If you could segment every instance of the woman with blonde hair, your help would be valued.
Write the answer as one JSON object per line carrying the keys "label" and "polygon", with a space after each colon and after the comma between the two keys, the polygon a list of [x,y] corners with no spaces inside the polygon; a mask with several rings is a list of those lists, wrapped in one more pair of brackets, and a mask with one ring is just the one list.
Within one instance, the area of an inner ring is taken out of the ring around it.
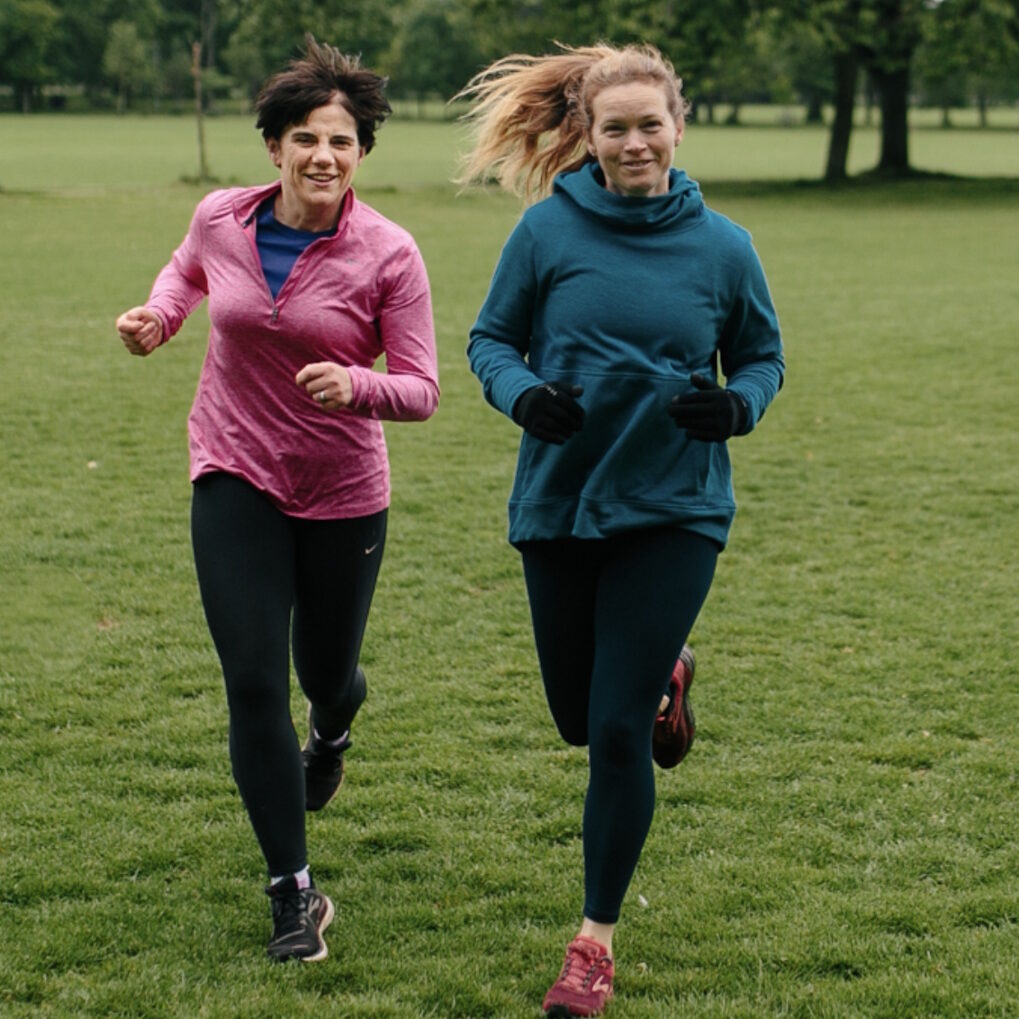
{"label": "woman with blonde hair", "polygon": [[688,751],[695,726],[688,695],[695,661],[686,642],[707,594],[735,512],[726,440],[752,431],[783,382],[784,362],[777,318],[761,266],[747,232],[705,205],[697,184],[671,165],[686,122],[682,85],[671,64],[651,45],[616,47],[602,44],[537,56],[512,55],[496,62],[467,84],[476,136],[460,180],[494,180],[532,201],[507,240],[470,338],[467,354],[487,400],[524,429],[509,510],[509,540],[521,553],[539,663],[551,715],[566,742],[589,748],[589,777],[583,816],[584,900],[581,924],[542,1006],[550,1017],[599,1015],[613,990],[613,931],[651,824],[655,795],[653,766],[674,767]]}

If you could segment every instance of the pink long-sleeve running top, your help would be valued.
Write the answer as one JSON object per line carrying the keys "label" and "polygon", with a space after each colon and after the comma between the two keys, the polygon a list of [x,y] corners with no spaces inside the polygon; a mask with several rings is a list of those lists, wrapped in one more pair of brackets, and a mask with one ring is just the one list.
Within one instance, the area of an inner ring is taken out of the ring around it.
{"label": "pink long-sleeve running top", "polygon": [[[435,411],[439,395],[434,328],[428,280],[422,258],[411,235],[347,192],[336,233],[313,241],[300,256],[274,301],[263,274],[255,242],[255,214],[260,204],[280,188],[278,183],[263,187],[230,189],[212,192],[199,203],[185,239],[155,281],[147,305],[161,317],[165,342],[207,295],[211,328],[208,347],[188,423],[192,480],[217,470],[237,475],[262,491],[285,513],[315,520],[369,515],[389,505],[390,488],[388,459],[381,421],[425,420]],[[324,361],[338,362],[349,370],[354,393],[350,407],[324,412],[294,378],[304,365]],[[372,369],[384,354],[385,373]]]}

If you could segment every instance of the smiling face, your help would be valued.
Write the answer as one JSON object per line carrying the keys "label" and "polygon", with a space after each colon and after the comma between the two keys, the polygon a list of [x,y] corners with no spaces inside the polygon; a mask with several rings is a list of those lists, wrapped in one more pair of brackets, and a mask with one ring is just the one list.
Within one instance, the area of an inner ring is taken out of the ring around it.
{"label": "smiling face", "polygon": [[603,88],[591,101],[591,121],[587,141],[588,152],[597,160],[604,174],[606,188],[613,193],[629,197],[648,197],[667,193],[675,149],[683,136],[683,120],[670,113],[665,89],[655,84],[639,80]]}
{"label": "smiling face", "polygon": [[338,220],[341,204],[366,150],[358,144],[356,119],[336,100],[314,109],[303,123],[288,126],[280,139],[270,138],[266,143],[272,161],[280,170],[282,189],[276,203],[275,214],[280,223],[299,229],[318,231],[330,229]]}

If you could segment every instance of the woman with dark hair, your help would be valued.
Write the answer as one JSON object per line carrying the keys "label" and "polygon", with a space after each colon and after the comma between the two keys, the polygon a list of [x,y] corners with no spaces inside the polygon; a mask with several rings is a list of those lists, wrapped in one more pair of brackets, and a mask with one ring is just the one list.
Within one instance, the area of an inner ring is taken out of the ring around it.
{"label": "woman with dark hair", "polygon": [[[411,235],[356,199],[351,180],[389,112],[384,80],[335,49],[309,38],[305,54],[267,82],[257,100],[258,124],[280,179],[271,185],[214,191],[200,201],[184,241],[158,276],[146,304],[123,312],[115,326],[129,353],[145,357],[179,330],[185,318],[207,297],[212,332],[189,420],[193,548],[202,602],[226,682],[231,767],[268,869],[273,930],[267,953],[276,960],[326,958],[324,934],[335,908],[312,880],[306,850],[305,811],[324,808],[341,784],[352,721],[366,694],[366,678],[357,663],[385,542],[391,479],[381,421],[424,420],[436,409],[439,391],[430,292],[423,262]],[[307,740],[299,746],[289,710],[290,657],[309,706]],[[384,354],[386,373],[372,370]]]}
{"label": "woman with dark hair", "polygon": [[685,643],[708,593],[735,512],[726,440],[751,432],[782,384],[784,366],[778,323],[760,264],[747,232],[705,206],[697,184],[671,165],[685,127],[681,80],[654,47],[597,45],[539,57],[509,56],[479,74],[467,87],[478,132],[462,180],[495,178],[509,190],[544,199],[528,208],[508,239],[469,340],[468,355],[487,399],[524,429],[509,510],[509,540],[520,551],[542,678],[554,722],[567,743],[588,747],[589,773],[583,816],[584,898],[581,924],[543,1006],[550,1017],[599,1015],[613,990],[613,935],[622,903],[650,828],[656,798],[652,761],[669,769],[683,759],[694,734],[689,695],[695,660]]}

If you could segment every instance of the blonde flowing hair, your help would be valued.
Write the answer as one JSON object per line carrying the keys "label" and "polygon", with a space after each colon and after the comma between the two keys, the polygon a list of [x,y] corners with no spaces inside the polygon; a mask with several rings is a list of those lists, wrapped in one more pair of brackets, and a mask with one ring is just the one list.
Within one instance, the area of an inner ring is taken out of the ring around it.
{"label": "blonde flowing hair", "polygon": [[592,159],[585,146],[592,118],[591,105],[597,93],[608,87],[638,81],[662,86],[670,113],[681,122],[688,107],[682,95],[682,82],[669,61],[651,44],[633,44],[618,48],[605,43],[575,48],[556,43],[561,52],[539,56],[515,54],[499,59],[473,77],[455,99],[468,99],[475,104],[462,118],[474,128],[473,146],[464,157],[456,182],[462,185],[493,179],[506,190],[532,201],[550,192],[553,179],[558,173],[577,169]]}

